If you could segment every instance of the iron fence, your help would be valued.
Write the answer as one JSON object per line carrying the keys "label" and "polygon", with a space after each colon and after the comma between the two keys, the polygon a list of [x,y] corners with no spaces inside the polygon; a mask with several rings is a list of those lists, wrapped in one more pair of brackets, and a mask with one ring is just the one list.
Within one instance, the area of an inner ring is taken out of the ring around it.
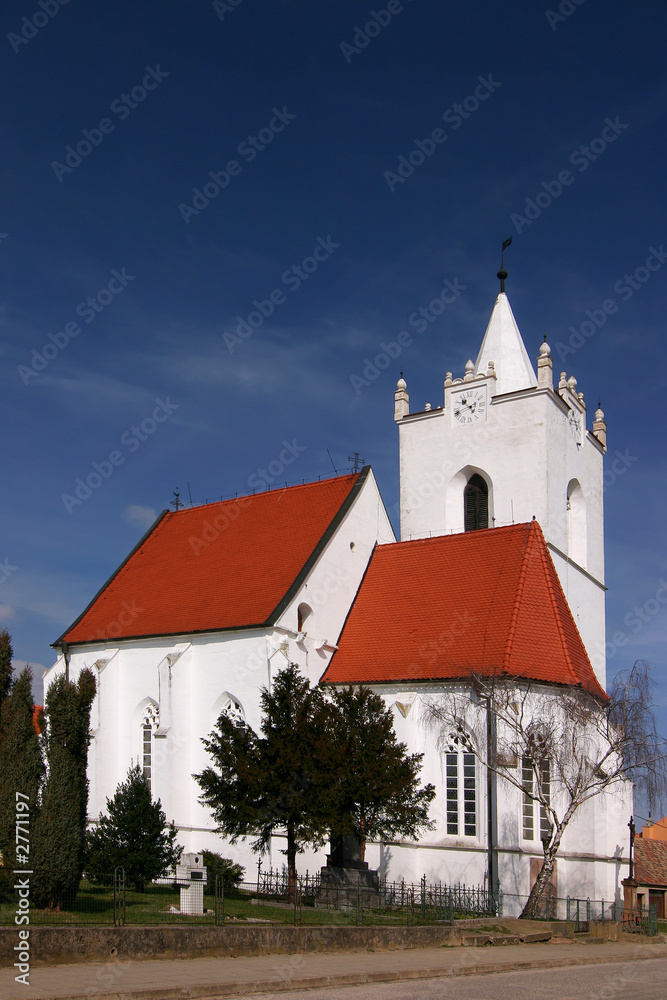
{"label": "iron fence", "polygon": [[[82,880],[76,889],[61,890],[61,895],[49,905],[37,897],[46,882],[37,871],[30,874],[30,883],[35,889],[29,908],[30,924],[146,925],[178,923],[220,925],[229,923],[359,924],[400,925],[451,923],[460,918],[519,916],[528,897],[501,893],[499,885],[490,893],[486,887],[429,883],[424,875],[419,882],[377,880],[372,884],[335,882],[306,872],[290,882],[286,871],[258,872],[258,881],[225,886],[221,876],[216,879],[213,893],[203,892],[201,914],[181,911],[180,885],[172,884],[131,884],[121,868],[108,876]],[[648,935],[657,934],[658,924],[655,907],[627,911],[619,901],[545,897],[540,914],[545,919],[573,921],[576,933],[588,931],[593,921],[616,921],[624,931]],[[0,881],[0,925],[14,926],[20,900],[11,880]]]}
{"label": "iron fence", "polygon": [[[141,885],[129,880],[121,867],[111,875],[82,879],[77,888],[61,891],[59,897],[48,902],[34,899],[30,902],[30,924],[115,925],[145,925],[165,923],[209,924],[220,925],[229,922],[265,923],[352,924],[372,923],[383,924],[450,923],[458,918],[502,915],[502,897],[499,890],[491,894],[482,887],[452,886],[429,884],[425,876],[418,882],[377,880],[374,884],[323,883],[320,874],[300,874],[291,883],[285,871],[267,871],[259,874],[258,881],[225,886],[222,877],[215,878],[213,893],[203,892],[202,912],[193,914],[181,910],[180,886],[174,883]],[[7,883],[0,891],[0,925],[13,925],[19,897]],[[32,873],[31,877],[37,885],[39,873]]]}
{"label": "iron fence", "polygon": [[[651,936],[657,933],[658,925],[655,907],[633,910],[627,909],[622,901],[573,897],[557,897],[545,894],[538,909],[537,919],[571,921],[574,925],[575,934],[586,933],[591,929],[591,923],[614,922],[620,924],[623,931],[645,934]],[[528,900],[528,896],[515,894],[503,894],[505,916],[519,916]]]}

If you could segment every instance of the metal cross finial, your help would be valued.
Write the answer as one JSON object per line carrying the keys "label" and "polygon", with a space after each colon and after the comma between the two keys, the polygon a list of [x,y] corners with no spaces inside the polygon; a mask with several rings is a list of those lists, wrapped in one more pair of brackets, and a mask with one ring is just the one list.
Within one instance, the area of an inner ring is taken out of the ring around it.
{"label": "metal cross finial", "polygon": [[635,831],[634,817],[631,816],[628,826],[630,833],[630,842],[629,865],[629,877],[631,880],[634,876],[633,871],[634,866],[633,861],[633,846]]}
{"label": "metal cross finial", "polygon": [[353,456],[348,456],[348,461],[353,462],[354,464],[353,472],[358,474],[361,465],[362,468],[365,464],[365,460],[361,458],[359,452],[355,452]]}
{"label": "metal cross finial", "polygon": [[170,503],[177,513],[184,505],[180,500],[180,494],[178,489],[176,489],[173,494],[174,498]]}

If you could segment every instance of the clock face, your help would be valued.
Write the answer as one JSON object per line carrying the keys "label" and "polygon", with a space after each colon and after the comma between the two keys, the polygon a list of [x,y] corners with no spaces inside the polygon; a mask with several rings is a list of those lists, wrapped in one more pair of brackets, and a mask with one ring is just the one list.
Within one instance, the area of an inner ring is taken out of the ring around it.
{"label": "clock face", "polygon": [[576,441],[580,441],[581,423],[581,418],[574,410],[570,409],[568,416],[568,427],[573,437]]}
{"label": "clock face", "polygon": [[486,406],[487,402],[485,389],[477,387],[459,391],[452,396],[453,406],[453,412],[455,420],[461,424],[469,424],[486,418]]}

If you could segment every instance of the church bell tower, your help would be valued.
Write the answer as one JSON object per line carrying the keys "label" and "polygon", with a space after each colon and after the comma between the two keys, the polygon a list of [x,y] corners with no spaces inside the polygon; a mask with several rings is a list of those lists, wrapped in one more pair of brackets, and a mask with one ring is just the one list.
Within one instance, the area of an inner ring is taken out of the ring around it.
{"label": "church bell tower", "polygon": [[542,529],[569,605],[600,683],[605,685],[604,554],[603,519],[603,456],[606,450],[606,426],[601,408],[596,410],[591,430],[587,429],[587,408],[574,376],[561,371],[556,381],[547,336],[539,348],[535,373],[505,292],[506,271],[499,271],[501,286],[475,362],[469,359],[461,376],[445,373],[442,405],[411,411],[406,380],[399,379],[395,394],[395,417],[399,430],[400,476],[400,527],[402,540],[492,528],[537,519]]}

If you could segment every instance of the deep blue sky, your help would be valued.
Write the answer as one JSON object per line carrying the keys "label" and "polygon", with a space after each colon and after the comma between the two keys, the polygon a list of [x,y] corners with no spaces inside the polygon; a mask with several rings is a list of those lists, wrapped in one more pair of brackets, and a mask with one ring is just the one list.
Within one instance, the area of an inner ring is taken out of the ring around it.
{"label": "deep blue sky", "polygon": [[[3,196],[0,224],[2,353],[3,517],[1,620],[12,632],[17,660],[50,666],[50,644],[75,617],[179,487],[196,501],[248,491],[250,478],[279,457],[285,439],[304,451],[277,478],[291,482],[332,473],[327,448],[341,471],[355,449],[372,464],[390,511],[397,502],[397,436],[392,417],[395,379],[404,368],[414,406],[439,402],[444,371],[459,373],[479,346],[495,296],[500,242],[510,234],[508,295],[532,358],[546,329],[559,371],[557,347],[609,298],[619,307],[561,366],[576,375],[592,413],[599,397],[608,419],[609,467],[617,449],[629,459],[606,493],[608,631],[628,638],[609,658],[610,674],[644,656],[656,665],[663,730],[667,730],[664,658],[666,579],[664,399],[667,366],[663,307],[667,268],[663,263],[629,295],[623,284],[667,238],[665,227],[665,10],[647,0],[603,5],[597,0],[561,5],[573,13],[556,22],[541,4],[408,0],[362,49],[352,51],[356,30],[388,5],[330,0],[236,0],[235,7],[207,2],[86,4],[72,0],[36,30],[21,20],[42,11],[36,0],[7,0],[2,10]],[[388,370],[356,394],[349,378],[404,328],[410,314],[438,294],[446,278],[466,289]],[[272,315],[231,353],[223,336],[275,289],[283,290]],[[85,502],[67,509],[61,498],[116,450],[122,461]],[[385,175],[438,127],[446,137],[404,183],[388,183]],[[281,281],[284,273],[312,253],[319,237],[340,245],[298,289]],[[181,207],[232,159],[239,164],[226,187],[196,216]],[[572,179],[530,225],[511,219],[565,169]],[[177,407],[142,443],[124,434],[167,399]],[[38,373],[36,354],[68,325],[81,331]],[[77,306],[109,285],[113,271],[130,276],[98,314]],[[464,120],[442,115],[474,93],[482,77],[493,91]],[[272,122],[283,129],[255,156],[240,144]],[[83,140],[86,129],[97,143],[78,165],[65,151]],[[647,606],[640,629],[623,621],[633,608]],[[590,160],[574,151],[593,142]],[[147,74],[151,92],[136,91]]]}

